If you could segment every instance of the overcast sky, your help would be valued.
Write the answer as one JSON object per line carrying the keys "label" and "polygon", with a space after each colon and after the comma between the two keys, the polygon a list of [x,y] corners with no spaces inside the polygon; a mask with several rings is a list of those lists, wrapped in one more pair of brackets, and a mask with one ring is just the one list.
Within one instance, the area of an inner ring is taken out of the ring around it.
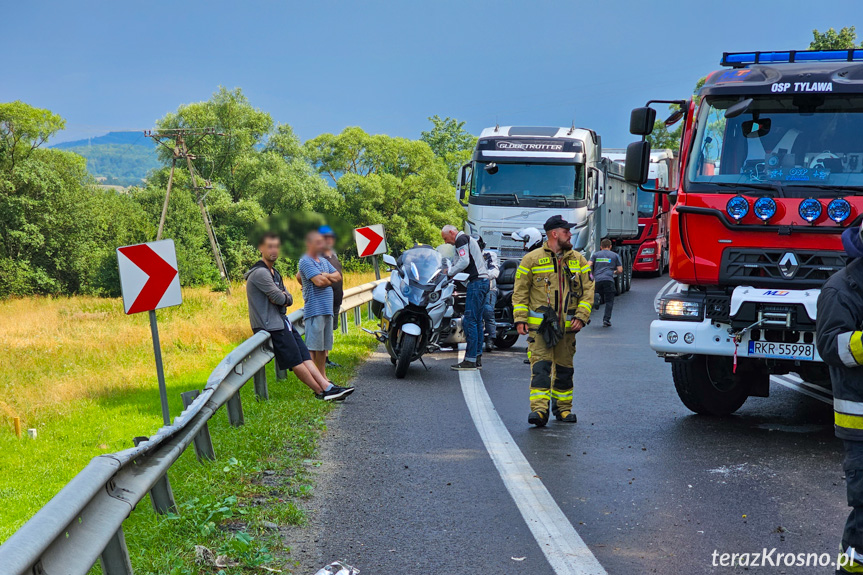
{"label": "overcast sky", "polygon": [[723,51],[806,49],[813,30],[857,24],[863,40],[863,6],[859,0],[832,0],[821,3],[798,0],[729,0],[701,2],[671,0],[503,1],[438,0],[397,2],[349,1],[260,2],[256,1],[28,2],[5,0],[0,11],[5,56],[0,74],[0,101],[18,100],[59,113],[67,119],[67,130],[54,141],[76,139],[116,130],[144,130],[178,105],[206,99],[220,86],[241,87],[254,105],[272,114],[276,121],[291,124],[303,139],[357,125],[370,132],[415,138],[428,126],[427,116],[435,114],[463,119],[472,133],[494,124],[567,126],[572,123],[599,131],[606,147],[621,147],[631,139],[627,132],[629,110],[650,98],[685,98],[698,78],[715,69]]}

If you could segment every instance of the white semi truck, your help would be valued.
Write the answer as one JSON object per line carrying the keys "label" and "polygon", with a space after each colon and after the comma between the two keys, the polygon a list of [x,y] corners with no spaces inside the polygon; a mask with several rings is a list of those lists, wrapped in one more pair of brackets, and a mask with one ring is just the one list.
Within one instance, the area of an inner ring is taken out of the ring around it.
{"label": "white semi truck", "polygon": [[462,166],[457,184],[457,198],[467,209],[466,233],[481,236],[489,248],[497,250],[502,260],[523,258],[523,245],[510,237],[511,232],[531,226],[542,230],[544,222],[557,213],[576,225],[573,229],[573,246],[588,258],[598,249],[603,238],[610,239],[621,258],[625,272],[620,279],[619,291],[628,291],[631,281],[635,246],[623,242],[638,238],[637,185],[624,181],[622,165],[602,156],[601,138],[592,130],[576,128],[496,126],[482,130],[471,162]]}

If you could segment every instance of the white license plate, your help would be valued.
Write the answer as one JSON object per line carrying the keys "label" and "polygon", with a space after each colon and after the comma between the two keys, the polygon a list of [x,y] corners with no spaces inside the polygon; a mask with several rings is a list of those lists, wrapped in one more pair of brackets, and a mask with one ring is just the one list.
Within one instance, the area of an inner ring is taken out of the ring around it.
{"label": "white license plate", "polygon": [[749,341],[749,357],[756,357],[801,360],[814,360],[815,348],[814,344],[804,343],[786,343],[753,341]]}

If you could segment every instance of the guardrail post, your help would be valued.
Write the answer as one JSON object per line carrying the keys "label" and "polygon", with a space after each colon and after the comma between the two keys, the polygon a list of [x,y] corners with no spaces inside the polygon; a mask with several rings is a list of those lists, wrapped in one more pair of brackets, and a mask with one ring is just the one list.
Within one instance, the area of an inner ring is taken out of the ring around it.
{"label": "guardrail post", "polygon": [[[194,447],[198,461],[202,462],[206,460],[213,461],[216,459],[210,433],[206,421],[201,429],[194,439]],[[200,394],[200,390],[192,390],[181,394],[184,410],[188,408],[192,403]]]}
{"label": "guardrail post", "polygon": [[229,421],[232,426],[237,427],[244,425],[244,417],[239,389],[227,402],[227,409]]}
{"label": "guardrail post", "polygon": [[372,300],[368,300],[370,301],[367,304],[367,319],[370,320],[374,319],[373,316],[372,304]]}
{"label": "guardrail post", "polygon": [[266,365],[254,374],[254,388],[256,396],[260,400],[269,400],[268,387],[266,371]]}
{"label": "guardrail post", "polygon": [[341,331],[344,335],[348,333],[347,320],[347,312],[343,312],[339,315],[341,315],[340,322]]}
{"label": "guardrail post", "polygon": [[274,357],[274,368],[277,381],[282,381],[287,379],[287,370],[280,367],[278,362]]}
{"label": "guardrail post", "polygon": [[[157,514],[165,514],[169,512],[176,513],[177,509],[171,487],[166,473],[154,484],[150,491],[151,502],[154,510]],[[140,443],[149,439],[148,437],[135,437],[133,441],[136,447]]]}
{"label": "guardrail post", "polygon": [[354,308],[354,322],[355,326],[359,326],[361,323],[361,309],[358,305],[358,307]]}
{"label": "guardrail post", "polygon": [[104,575],[133,575],[133,571],[130,560],[126,544],[123,530],[121,525],[111,538],[99,558],[100,564]]}

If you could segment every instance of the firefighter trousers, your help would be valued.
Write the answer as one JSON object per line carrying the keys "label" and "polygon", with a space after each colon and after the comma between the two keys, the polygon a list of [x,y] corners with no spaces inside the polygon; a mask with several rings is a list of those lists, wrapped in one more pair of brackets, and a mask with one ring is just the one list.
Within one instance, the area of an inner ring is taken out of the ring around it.
{"label": "firefighter trousers", "polygon": [[531,411],[548,413],[550,402],[552,414],[565,416],[572,408],[573,384],[573,362],[575,350],[575,333],[568,331],[555,347],[547,348],[543,337],[531,331],[528,341],[528,355],[531,367],[530,398]]}
{"label": "firefighter trousers", "polygon": [[[847,502],[851,510],[847,519],[842,538],[842,550],[847,552],[849,548],[854,549],[857,555],[863,555],[863,441],[843,440],[845,455],[843,464],[846,480]],[[844,567],[847,572],[863,572],[863,566],[856,564]]]}

